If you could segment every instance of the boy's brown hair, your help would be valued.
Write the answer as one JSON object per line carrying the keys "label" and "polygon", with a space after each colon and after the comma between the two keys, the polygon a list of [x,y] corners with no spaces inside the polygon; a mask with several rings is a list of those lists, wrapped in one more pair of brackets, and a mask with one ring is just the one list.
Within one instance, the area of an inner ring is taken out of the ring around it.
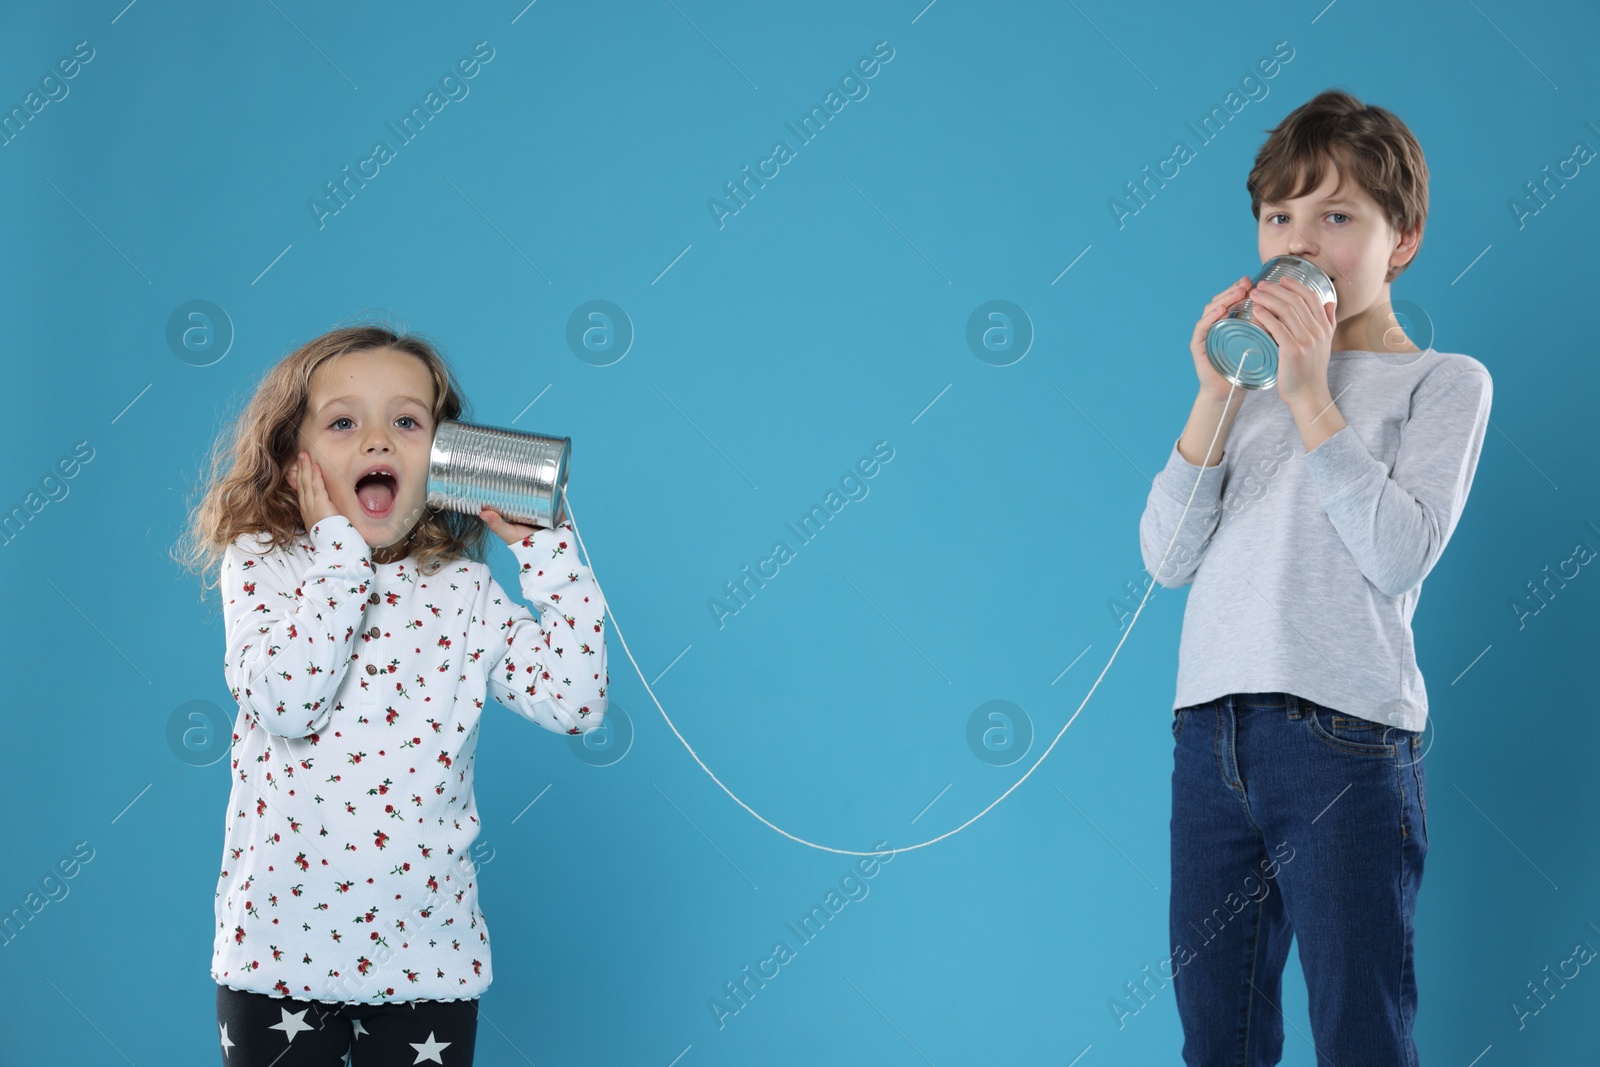
{"label": "boy's brown hair", "polygon": [[[1259,151],[1246,181],[1253,214],[1259,222],[1262,200],[1279,201],[1304,195],[1319,186],[1329,165],[1335,165],[1342,179],[1356,181],[1378,204],[1397,233],[1422,228],[1428,212],[1428,170],[1421,147],[1404,122],[1385,108],[1367,105],[1343,90],[1327,90],[1293,110],[1273,129]],[[1415,260],[1415,253],[1407,263],[1389,269],[1384,280],[1391,282]]]}
{"label": "boy's brown hair", "polygon": [[[213,444],[203,498],[192,513],[173,559],[202,578],[202,590],[214,587],[209,573],[220,564],[224,549],[243,533],[259,533],[275,547],[307,536],[295,491],[288,483],[283,466],[295,456],[297,434],[304,419],[314,373],[324,362],[347,353],[387,348],[413,355],[426,366],[434,383],[433,424],[460,419],[466,402],[446,361],[425,337],[396,330],[382,323],[363,323],[330,331],[296,348],[263,375],[241,415]],[[484,562],[483,545],[488,526],[478,516],[427,507],[403,543],[373,552],[373,562],[388,562],[415,551],[422,574],[434,574],[445,562],[462,557]]]}

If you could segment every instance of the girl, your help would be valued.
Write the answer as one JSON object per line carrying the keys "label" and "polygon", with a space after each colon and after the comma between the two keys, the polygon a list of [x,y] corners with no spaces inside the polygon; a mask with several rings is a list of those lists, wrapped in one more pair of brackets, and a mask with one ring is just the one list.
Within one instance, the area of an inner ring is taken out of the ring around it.
{"label": "girl", "polygon": [[[205,574],[217,563],[226,635],[225,679],[237,704],[212,960],[222,1061],[231,1067],[310,1064],[472,1063],[478,997],[492,982],[488,928],[479,909],[471,847],[480,830],[473,794],[473,761],[485,694],[550,731],[574,735],[599,726],[607,705],[603,600],[588,568],[571,551],[571,525],[547,529],[511,523],[487,507],[476,517],[426,507],[430,442],[441,419],[458,419],[464,404],[452,373],[431,343],[372,323],[332,331],[296,349],[263,377],[232,435],[214,448],[207,492],[191,519],[184,562]],[[520,564],[520,585],[542,621],[498,586],[481,556],[486,528],[504,540]]]}

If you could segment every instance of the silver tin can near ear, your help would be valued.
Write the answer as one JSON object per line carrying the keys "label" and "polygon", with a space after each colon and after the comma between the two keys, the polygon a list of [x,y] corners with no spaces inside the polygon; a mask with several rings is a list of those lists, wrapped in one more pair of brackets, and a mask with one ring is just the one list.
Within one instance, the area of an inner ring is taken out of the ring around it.
{"label": "silver tin can near ear", "polygon": [[[1260,389],[1275,385],[1278,368],[1278,348],[1269,333],[1255,321],[1253,300],[1247,299],[1231,307],[1225,316],[1213,323],[1206,336],[1206,352],[1212,367],[1225,379],[1245,389]],[[1254,278],[1254,286],[1276,281],[1286,276],[1295,278],[1318,294],[1321,304],[1338,302],[1331,278],[1314,263],[1298,256],[1284,255],[1270,259]]]}
{"label": "silver tin can near ear", "polygon": [[427,506],[477,516],[482,506],[488,505],[509,521],[552,529],[565,520],[564,498],[572,438],[556,437],[443,419],[435,433],[430,453],[426,498]]}

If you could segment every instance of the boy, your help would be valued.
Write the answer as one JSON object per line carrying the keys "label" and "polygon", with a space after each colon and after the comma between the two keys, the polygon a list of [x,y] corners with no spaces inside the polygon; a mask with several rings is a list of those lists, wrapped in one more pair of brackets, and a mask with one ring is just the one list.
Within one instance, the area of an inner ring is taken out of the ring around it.
{"label": "boy", "polygon": [[[1335,283],[1337,311],[1296,280],[1252,290],[1244,278],[1205,307],[1190,343],[1200,389],[1182,435],[1152,487],[1140,525],[1141,555],[1156,580],[1169,589],[1193,582],[1183,619],[1173,723],[1170,931],[1187,1065],[1273,1065],[1282,1055],[1280,980],[1292,936],[1298,942],[1319,1064],[1360,1067],[1416,1064],[1412,917],[1427,847],[1422,735],[1428,707],[1409,628],[1421,587],[1456,526],[1473,479],[1489,415],[1493,382],[1484,366],[1470,356],[1418,349],[1394,323],[1388,289],[1418,251],[1427,210],[1427,168],[1420,148],[1403,121],[1332,89],[1301,105],[1269,133],[1247,181],[1262,260],[1289,253],[1315,262]],[[1203,345],[1209,326],[1247,295],[1280,349],[1276,390],[1238,388],[1212,370]]]}

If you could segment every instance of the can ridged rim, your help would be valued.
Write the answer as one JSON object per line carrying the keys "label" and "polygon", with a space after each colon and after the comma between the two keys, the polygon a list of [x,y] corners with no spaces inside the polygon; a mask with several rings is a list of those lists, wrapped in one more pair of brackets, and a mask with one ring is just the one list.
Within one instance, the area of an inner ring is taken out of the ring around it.
{"label": "can ridged rim", "polygon": [[1316,264],[1302,257],[1291,255],[1282,255],[1269,260],[1255,280],[1258,285],[1270,281],[1276,281],[1285,276],[1294,277],[1320,295],[1322,303],[1337,303],[1337,294],[1328,275]]}

